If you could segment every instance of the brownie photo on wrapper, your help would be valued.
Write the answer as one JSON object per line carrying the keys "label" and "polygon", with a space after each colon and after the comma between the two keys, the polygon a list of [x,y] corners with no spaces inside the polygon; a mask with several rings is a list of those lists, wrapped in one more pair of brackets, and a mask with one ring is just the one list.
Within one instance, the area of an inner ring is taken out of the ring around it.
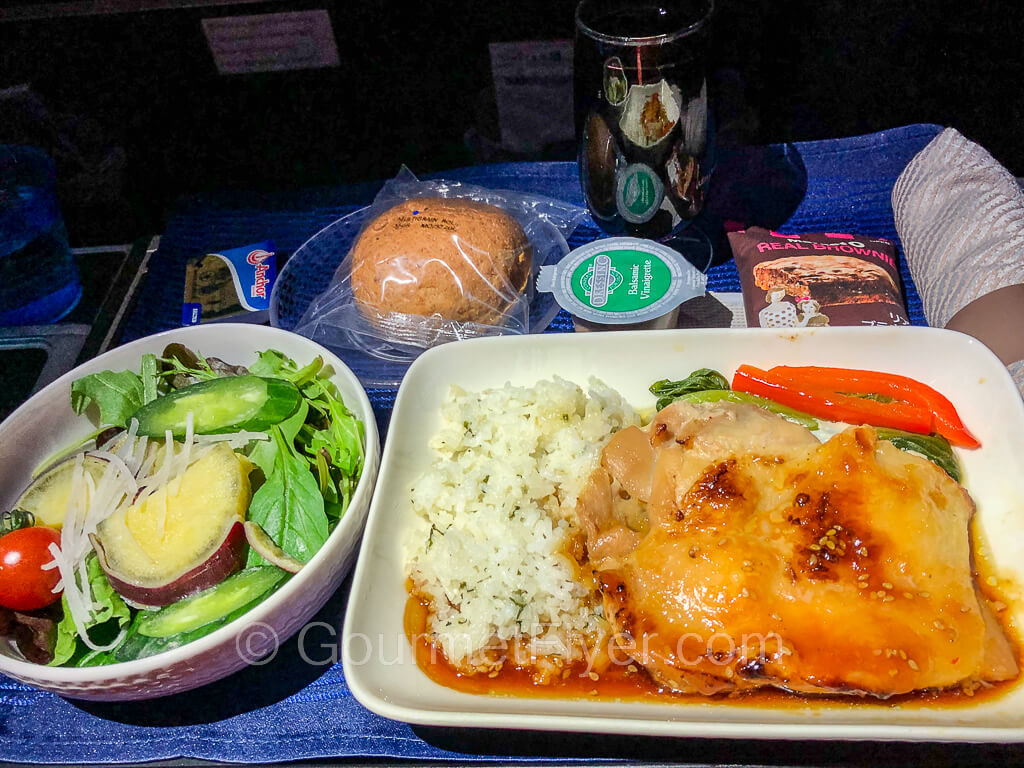
{"label": "brownie photo on wrapper", "polygon": [[741,283],[748,327],[780,328],[814,326],[909,325],[902,297],[894,244],[888,240],[841,233],[785,234],[753,227],[728,234]]}

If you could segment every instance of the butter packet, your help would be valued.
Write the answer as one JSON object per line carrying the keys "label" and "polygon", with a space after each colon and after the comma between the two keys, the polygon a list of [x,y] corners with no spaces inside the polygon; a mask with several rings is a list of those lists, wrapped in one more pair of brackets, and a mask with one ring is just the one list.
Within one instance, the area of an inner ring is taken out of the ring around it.
{"label": "butter packet", "polygon": [[269,320],[270,295],[277,275],[275,245],[270,240],[193,258],[187,263],[181,325],[186,326],[207,322],[225,321],[265,323]]}

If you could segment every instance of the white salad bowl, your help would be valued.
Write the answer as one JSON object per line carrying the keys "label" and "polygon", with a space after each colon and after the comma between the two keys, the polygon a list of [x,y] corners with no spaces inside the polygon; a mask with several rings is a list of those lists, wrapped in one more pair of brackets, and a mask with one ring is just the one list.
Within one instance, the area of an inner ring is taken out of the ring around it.
{"label": "white salad bowl", "polygon": [[161,353],[168,343],[178,342],[206,356],[218,357],[231,364],[248,365],[256,360],[258,352],[273,348],[303,365],[319,355],[334,372],[332,381],[338,386],[347,407],[365,426],[365,464],[347,512],[309,563],[271,596],[238,619],[191,643],[147,658],[104,666],[81,668],[50,667],[26,662],[10,642],[0,642],[0,673],[33,686],[72,698],[108,701],[148,699],[189,690],[223,678],[273,650],[312,617],[336,590],[355,561],[379,466],[380,446],[376,423],[367,395],[355,375],[339,358],[315,342],[283,330],[249,324],[213,324],[181,328],[143,338],[107,352],[57,379],[22,405],[0,425],[0,509],[10,509],[29,481],[33,470],[56,451],[90,434],[95,428],[85,416],[75,416],[70,406],[70,383],[85,375],[105,370],[138,370],[143,353]]}

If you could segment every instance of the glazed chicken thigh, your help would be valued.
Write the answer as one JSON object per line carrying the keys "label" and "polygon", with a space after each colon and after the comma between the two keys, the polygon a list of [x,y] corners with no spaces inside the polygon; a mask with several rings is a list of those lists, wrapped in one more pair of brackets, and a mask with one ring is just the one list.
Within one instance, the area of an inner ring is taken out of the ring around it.
{"label": "glazed chicken thigh", "polygon": [[879,440],[871,427],[852,427],[821,444],[807,429],[751,405],[675,403],[660,411],[648,427],[623,429],[607,444],[599,467],[581,497],[578,512],[619,653],[643,665],[656,682],[675,690],[707,694],[769,686],[804,693],[843,693],[885,697],[922,689],[939,689],[1007,679],[1018,674],[1014,652],[973,580],[969,528],[974,505],[965,490],[931,462]]}

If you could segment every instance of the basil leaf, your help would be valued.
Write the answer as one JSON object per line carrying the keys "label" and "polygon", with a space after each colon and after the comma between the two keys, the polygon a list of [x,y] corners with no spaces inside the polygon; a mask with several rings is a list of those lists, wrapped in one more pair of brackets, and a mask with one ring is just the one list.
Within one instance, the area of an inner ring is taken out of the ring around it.
{"label": "basil leaf", "polygon": [[308,461],[298,454],[291,442],[285,438],[280,426],[273,426],[272,434],[277,450],[272,470],[266,481],[254,495],[250,504],[248,517],[260,525],[285,552],[303,563],[308,562],[328,537],[328,522],[324,507],[324,501]]}
{"label": "basil leaf", "polygon": [[141,378],[132,371],[103,371],[75,380],[71,386],[71,407],[76,414],[82,414],[92,402],[97,405],[102,423],[113,425],[125,426],[129,418],[143,405],[144,395],[144,386]]}

